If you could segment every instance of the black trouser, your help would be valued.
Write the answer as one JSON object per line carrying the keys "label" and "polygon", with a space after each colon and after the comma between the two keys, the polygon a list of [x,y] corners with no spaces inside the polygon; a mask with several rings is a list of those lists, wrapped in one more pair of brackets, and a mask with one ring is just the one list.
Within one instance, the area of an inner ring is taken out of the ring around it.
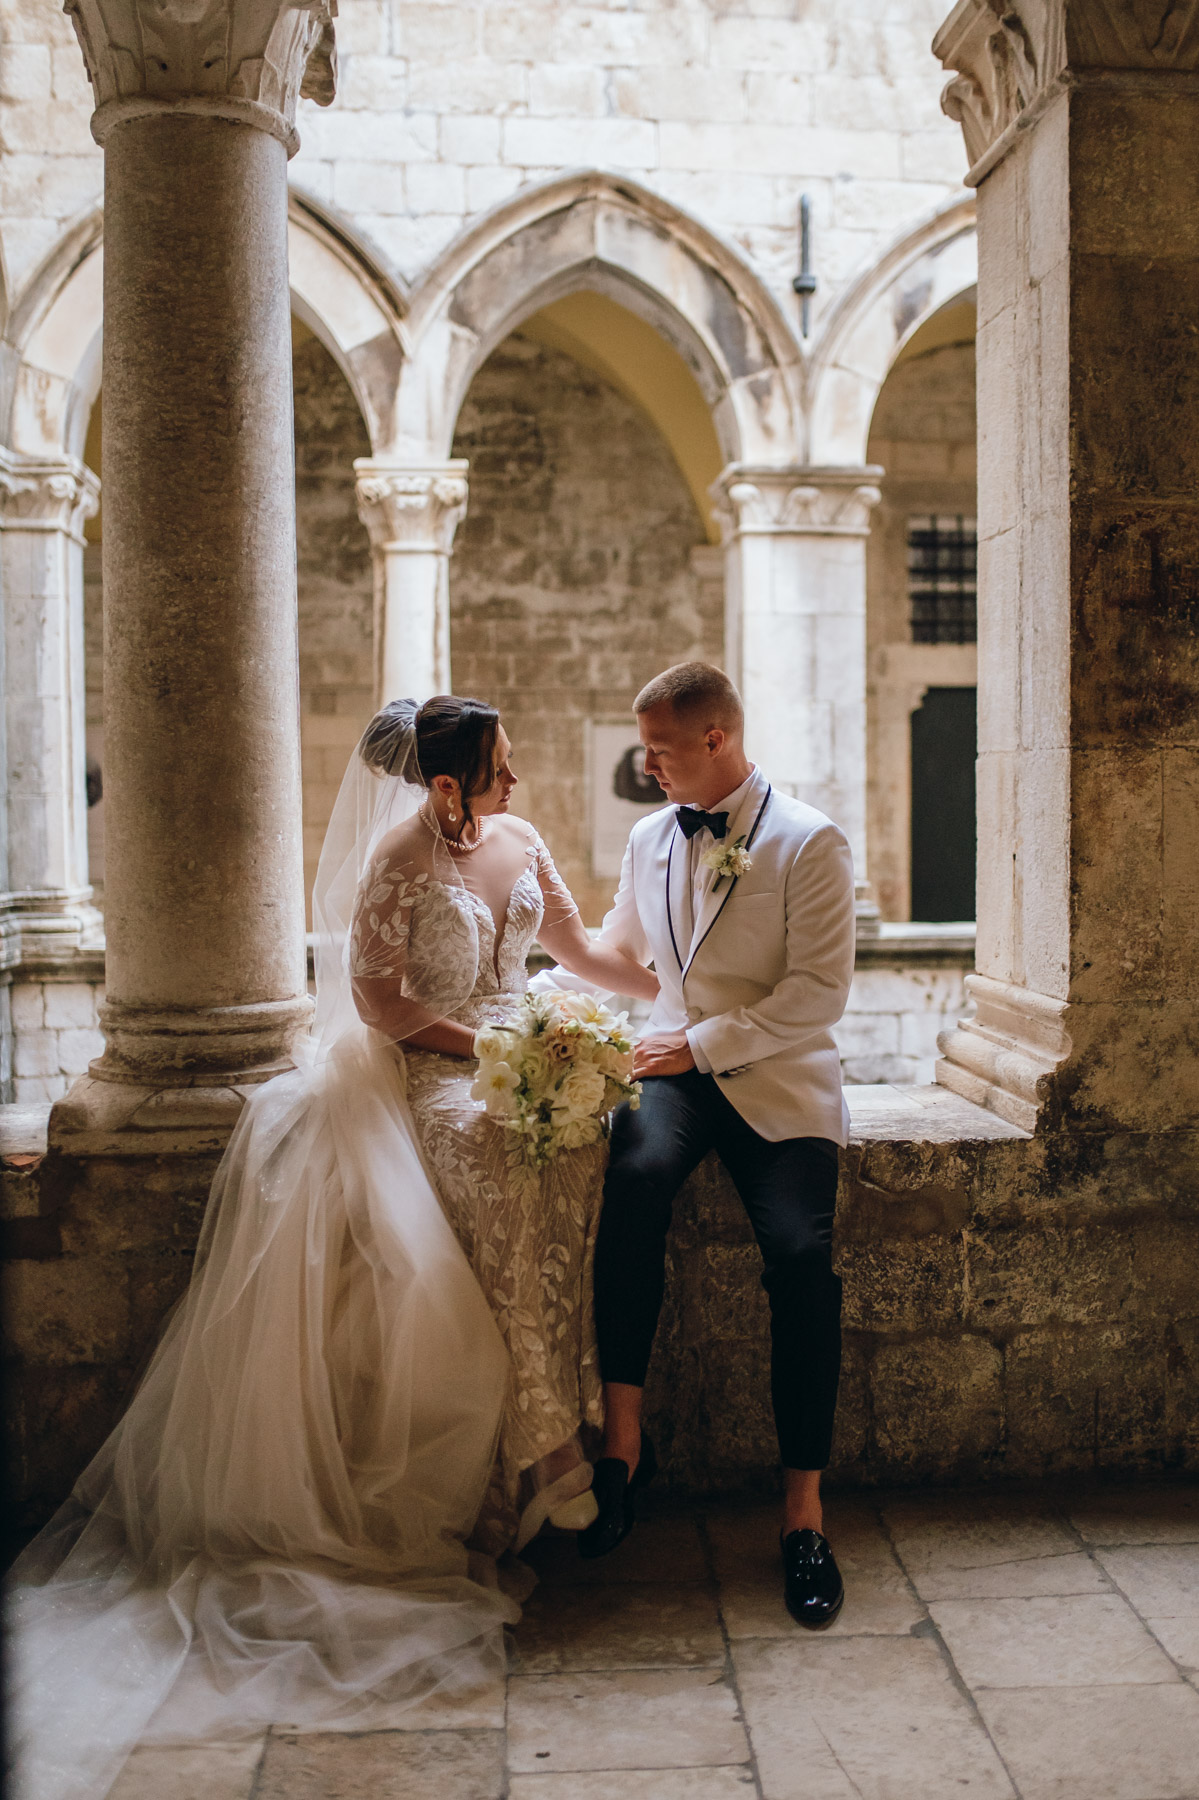
{"label": "black trouser", "polygon": [[681,1075],[645,1079],[639,1111],[623,1106],[615,1113],[596,1255],[596,1313],[601,1370],[604,1381],[643,1386],[664,1292],[666,1240],[674,1195],[707,1152],[715,1148],[737,1187],[764,1258],[763,1285],[769,1297],[772,1339],[772,1400],[783,1467],[812,1470],[826,1467],[829,1458],[841,1358],[841,1281],[832,1268],[830,1248],[838,1173],[837,1145],[816,1136],[770,1142],[752,1130],[722,1093],[714,1077],[691,1070]]}

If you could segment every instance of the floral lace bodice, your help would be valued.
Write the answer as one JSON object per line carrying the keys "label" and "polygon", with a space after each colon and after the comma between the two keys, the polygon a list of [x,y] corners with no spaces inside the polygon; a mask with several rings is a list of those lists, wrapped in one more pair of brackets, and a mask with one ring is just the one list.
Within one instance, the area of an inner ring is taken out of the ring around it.
{"label": "floral lace bodice", "polygon": [[515,846],[511,829],[505,831],[501,856],[488,857],[486,843],[476,857],[463,858],[453,866],[461,884],[414,865],[412,857],[383,853],[370,864],[359,889],[350,940],[349,969],[352,978],[401,978],[405,995],[424,1006],[467,1020],[500,996],[518,995],[527,987],[526,958],[549,907],[552,921],[577,911],[539,835],[522,821],[507,820],[505,827],[521,827],[526,836]]}

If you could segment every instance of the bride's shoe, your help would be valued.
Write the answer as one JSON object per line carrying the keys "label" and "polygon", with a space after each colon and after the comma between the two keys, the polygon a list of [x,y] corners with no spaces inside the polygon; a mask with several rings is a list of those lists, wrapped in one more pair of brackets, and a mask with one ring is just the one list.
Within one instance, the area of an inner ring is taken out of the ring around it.
{"label": "bride's shoe", "polygon": [[550,1524],[561,1531],[581,1532],[591,1525],[598,1516],[598,1505],[593,1491],[589,1489],[551,1509],[548,1516]]}

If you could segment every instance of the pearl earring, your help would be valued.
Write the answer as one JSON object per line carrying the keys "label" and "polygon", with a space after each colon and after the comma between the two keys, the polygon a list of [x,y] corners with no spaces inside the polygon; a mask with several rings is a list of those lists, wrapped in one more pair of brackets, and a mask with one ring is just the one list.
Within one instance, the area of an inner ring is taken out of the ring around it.
{"label": "pearl earring", "polygon": [[457,818],[457,814],[454,807],[453,799],[451,798],[449,802],[448,813],[448,820],[451,824],[456,822]]}

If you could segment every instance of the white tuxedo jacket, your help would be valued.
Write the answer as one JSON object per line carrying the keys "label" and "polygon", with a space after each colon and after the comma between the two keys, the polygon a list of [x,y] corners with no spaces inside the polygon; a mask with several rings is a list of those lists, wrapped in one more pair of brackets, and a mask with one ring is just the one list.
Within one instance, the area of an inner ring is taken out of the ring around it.
{"label": "white tuxedo jacket", "polygon": [[618,891],[600,937],[656,970],[661,986],[647,1030],[686,1030],[698,1068],[714,1074],[720,1088],[748,1124],[768,1141],[814,1135],[845,1144],[849,1122],[832,1028],[844,1012],[855,961],[854,877],[850,850],[843,832],[821,812],[772,788],[759,768],[728,823],[727,845],[757,828],[749,848],[753,867],[738,880],[710,878],[690,933],[691,905],[688,847],[671,806],[646,816],[634,826],[626,849]]}

